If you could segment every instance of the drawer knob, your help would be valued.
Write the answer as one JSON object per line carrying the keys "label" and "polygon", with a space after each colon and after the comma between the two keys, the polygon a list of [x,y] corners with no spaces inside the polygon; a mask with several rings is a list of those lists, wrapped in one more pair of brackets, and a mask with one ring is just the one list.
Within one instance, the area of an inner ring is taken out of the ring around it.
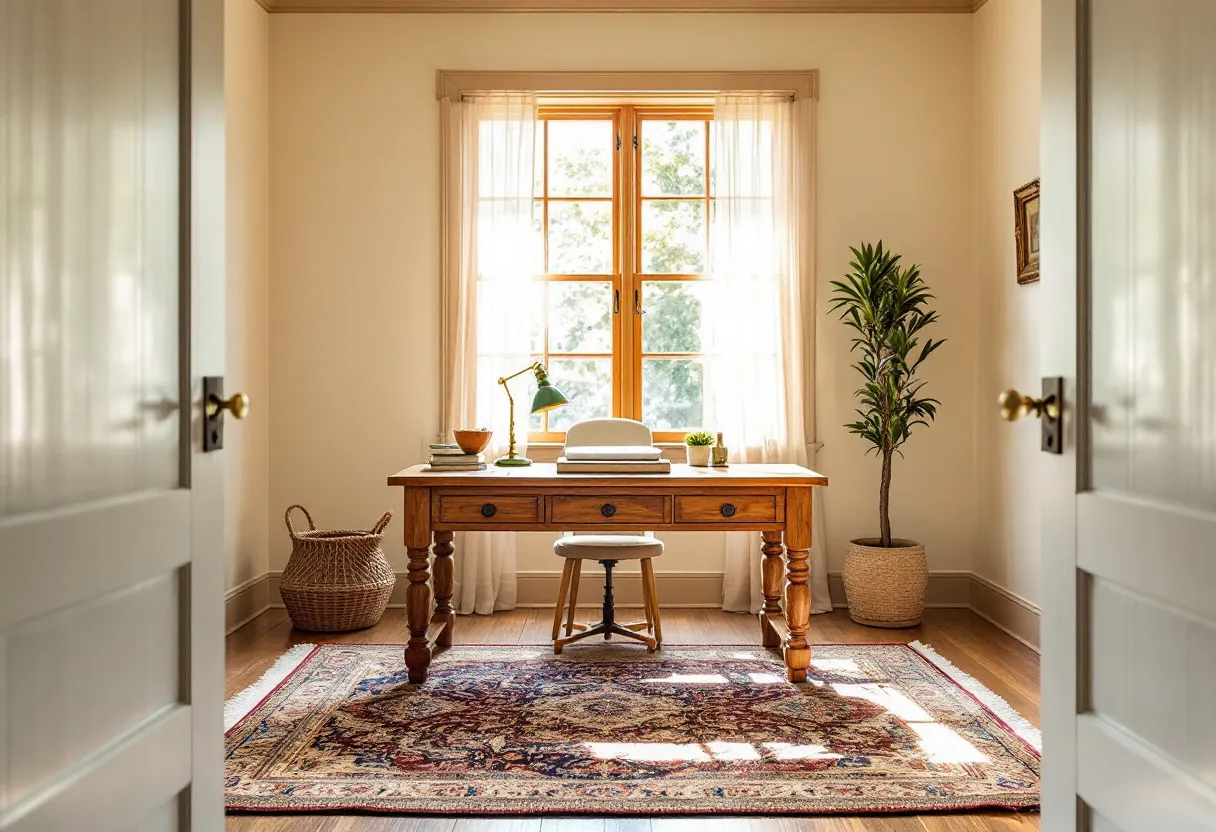
{"label": "drawer knob", "polygon": [[612,504],[606,504],[601,507],[601,514],[606,518],[612,517],[617,512],[616,506]]}
{"label": "drawer knob", "polygon": [[491,503],[487,503],[482,505],[480,512],[483,517],[487,518],[491,518],[497,513],[497,509],[495,505]]}
{"label": "drawer knob", "polygon": [[720,507],[720,512],[723,516],[728,518],[733,517],[736,513],[736,506],[730,503],[725,503]]}

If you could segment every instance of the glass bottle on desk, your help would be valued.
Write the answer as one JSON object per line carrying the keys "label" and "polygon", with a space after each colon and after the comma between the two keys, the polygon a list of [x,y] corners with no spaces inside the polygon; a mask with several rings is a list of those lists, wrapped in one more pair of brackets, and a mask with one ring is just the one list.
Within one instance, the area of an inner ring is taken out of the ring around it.
{"label": "glass bottle on desk", "polygon": [[723,442],[723,434],[718,431],[716,444],[711,450],[711,466],[718,467],[724,467],[728,465],[728,451]]}

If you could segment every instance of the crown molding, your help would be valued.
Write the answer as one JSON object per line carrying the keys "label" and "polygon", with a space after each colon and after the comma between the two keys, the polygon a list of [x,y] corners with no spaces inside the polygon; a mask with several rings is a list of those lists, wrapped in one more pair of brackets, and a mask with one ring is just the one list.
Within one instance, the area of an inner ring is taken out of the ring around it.
{"label": "crown molding", "polygon": [[972,13],[986,0],[256,0],[263,6],[276,13],[653,13],[779,13],[794,14],[817,13]]}
{"label": "crown molding", "polygon": [[277,0],[253,0],[267,12],[274,12]]}

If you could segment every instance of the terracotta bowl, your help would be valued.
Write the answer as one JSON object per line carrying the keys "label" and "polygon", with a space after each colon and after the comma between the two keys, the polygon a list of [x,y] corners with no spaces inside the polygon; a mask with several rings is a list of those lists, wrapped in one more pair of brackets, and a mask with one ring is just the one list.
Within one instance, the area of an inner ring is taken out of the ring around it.
{"label": "terracotta bowl", "polygon": [[456,443],[466,454],[478,454],[484,451],[490,442],[492,435],[492,431],[484,429],[468,429],[464,430],[453,430]]}

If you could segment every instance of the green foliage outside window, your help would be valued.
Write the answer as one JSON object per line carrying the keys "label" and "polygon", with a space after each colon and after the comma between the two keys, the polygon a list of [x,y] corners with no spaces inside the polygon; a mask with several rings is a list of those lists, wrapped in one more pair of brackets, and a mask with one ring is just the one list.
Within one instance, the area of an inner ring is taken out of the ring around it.
{"label": "green foliage outside window", "polygon": [[[570,274],[612,274],[612,221],[608,203],[553,201],[549,211],[549,271]],[[667,274],[705,272],[704,202],[647,202],[642,243],[644,273]],[[659,129],[644,131],[643,173],[648,191],[655,194],[702,196],[705,188],[704,122],[654,122]],[[703,370],[700,360],[684,358],[644,358],[643,363],[643,417],[656,430],[684,429],[703,422]],[[647,281],[644,285],[643,351],[648,352],[701,352],[701,295],[686,282]],[[551,353],[600,352],[586,348],[587,343],[611,343],[612,301],[602,282],[567,283],[550,301]],[[555,145],[551,133],[550,192],[567,198],[611,195],[611,143]],[[550,430],[564,430],[568,421],[611,414],[611,397],[601,395],[610,361],[582,359],[557,362],[557,355],[550,359],[550,371],[573,404],[551,415]],[[563,321],[560,328],[553,328],[553,320]]]}

